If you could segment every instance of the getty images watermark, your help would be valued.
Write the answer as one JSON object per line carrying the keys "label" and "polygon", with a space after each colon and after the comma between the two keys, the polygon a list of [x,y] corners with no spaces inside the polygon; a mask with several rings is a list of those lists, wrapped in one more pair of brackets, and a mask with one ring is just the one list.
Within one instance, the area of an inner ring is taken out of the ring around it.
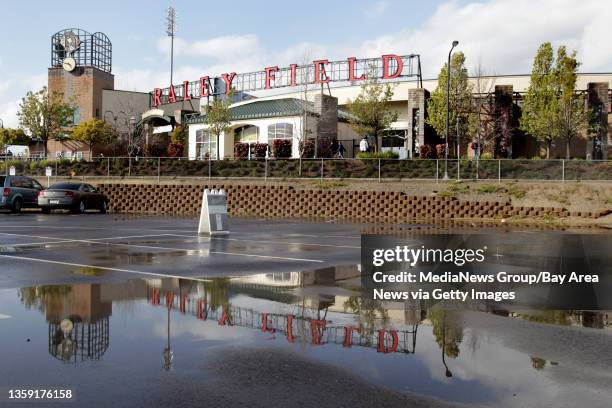
{"label": "getty images watermark", "polygon": [[488,304],[553,309],[572,309],[599,310],[612,308],[612,297],[610,291],[612,279],[603,267],[612,263],[612,245],[600,235],[552,233],[548,232],[536,233],[504,232],[496,234],[456,234],[424,235],[410,234],[404,237],[369,235],[362,236],[362,282],[366,296],[378,301],[385,301],[387,307],[421,307],[445,301],[474,306],[484,303]]}

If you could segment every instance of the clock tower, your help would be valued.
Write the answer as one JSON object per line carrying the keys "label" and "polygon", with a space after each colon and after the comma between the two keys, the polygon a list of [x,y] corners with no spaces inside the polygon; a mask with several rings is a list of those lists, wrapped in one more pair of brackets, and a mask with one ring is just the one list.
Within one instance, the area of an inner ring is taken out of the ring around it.
{"label": "clock tower", "polygon": [[77,107],[73,118],[74,124],[94,118],[103,119],[102,104],[103,90],[114,90],[114,76],[111,72],[112,64],[112,44],[105,34],[98,32],[92,34],[86,31],[76,28],[60,30],[51,37],[51,65],[48,71],[48,87],[49,91],[63,94],[64,100],[73,100]]}

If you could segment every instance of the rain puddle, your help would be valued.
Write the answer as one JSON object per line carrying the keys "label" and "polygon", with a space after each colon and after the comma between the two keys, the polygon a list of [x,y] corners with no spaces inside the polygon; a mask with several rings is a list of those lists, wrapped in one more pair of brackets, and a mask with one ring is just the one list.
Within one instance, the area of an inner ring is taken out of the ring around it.
{"label": "rain puddle", "polygon": [[445,401],[492,406],[569,406],[610,407],[612,378],[610,348],[612,344],[612,314],[605,312],[557,312],[457,311],[440,308],[403,310],[360,297],[358,271],[354,264],[313,271],[263,274],[198,281],[186,279],[139,279],[118,283],[82,283],[66,285],[35,286],[0,290],[0,349],[2,353],[1,375],[3,388],[66,386],[76,390],[78,401],[92,403],[114,400],[118,397],[131,406],[166,381],[206,381],[214,375],[205,362],[230,347],[238,350],[263,349],[268,355],[289,352],[313,362],[345,370],[372,384],[403,392],[417,393]]}

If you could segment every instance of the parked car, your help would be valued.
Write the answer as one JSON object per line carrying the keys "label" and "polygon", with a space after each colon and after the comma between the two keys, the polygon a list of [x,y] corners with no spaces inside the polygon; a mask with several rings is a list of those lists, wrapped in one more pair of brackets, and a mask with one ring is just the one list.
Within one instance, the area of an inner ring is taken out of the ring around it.
{"label": "parked car", "polygon": [[98,191],[95,187],[84,183],[59,183],[51,186],[47,189],[40,192],[38,196],[38,205],[44,213],[48,213],[54,209],[67,209],[74,213],[82,213],[89,209],[97,209],[102,213],[106,213],[108,204],[108,200],[106,196]]}
{"label": "parked car", "polygon": [[2,195],[0,198],[0,209],[9,209],[16,213],[21,212],[22,208],[36,208],[38,205],[37,195],[44,189],[42,185],[32,178],[23,176],[0,176],[0,187],[2,187]]}

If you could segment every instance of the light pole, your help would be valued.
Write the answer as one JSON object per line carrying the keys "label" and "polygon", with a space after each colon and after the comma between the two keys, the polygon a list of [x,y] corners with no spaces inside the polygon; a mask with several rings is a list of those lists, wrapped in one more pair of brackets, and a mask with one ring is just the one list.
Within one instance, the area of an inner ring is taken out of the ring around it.
{"label": "light pole", "polygon": [[170,6],[167,10],[167,28],[166,33],[171,39],[171,60],[170,81],[170,86],[173,86],[173,44],[176,31],[176,12],[174,8]]}
{"label": "light pole", "polygon": [[0,128],[4,128],[3,123],[3,121],[0,117]]}
{"label": "light pole", "polygon": [[450,88],[451,66],[451,56],[453,49],[460,43],[456,40],[452,42],[452,46],[450,50],[448,55],[447,70],[447,74],[446,111],[446,121],[445,144],[445,153],[444,180],[449,180],[448,171],[448,146],[449,124],[450,96]]}

